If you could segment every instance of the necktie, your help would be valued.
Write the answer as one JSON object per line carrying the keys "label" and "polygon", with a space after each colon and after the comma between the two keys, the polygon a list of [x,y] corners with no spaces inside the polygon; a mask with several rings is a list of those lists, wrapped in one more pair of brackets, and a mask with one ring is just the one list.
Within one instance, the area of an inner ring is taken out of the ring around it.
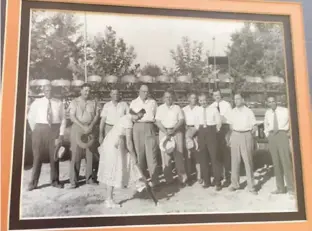
{"label": "necktie", "polygon": [[49,98],[49,101],[47,111],[47,120],[50,127],[51,127],[52,123],[52,112],[51,101]]}
{"label": "necktie", "polygon": [[276,111],[273,111],[273,117],[274,115],[273,122],[273,130],[275,134],[278,132],[278,123]]}
{"label": "necktie", "polygon": [[207,121],[206,112],[206,108],[203,108],[203,127],[205,128],[207,125]]}
{"label": "necktie", "polygon": [[219,101],[217,104],[217,109],[219,112],[220,114],[220,110]]}

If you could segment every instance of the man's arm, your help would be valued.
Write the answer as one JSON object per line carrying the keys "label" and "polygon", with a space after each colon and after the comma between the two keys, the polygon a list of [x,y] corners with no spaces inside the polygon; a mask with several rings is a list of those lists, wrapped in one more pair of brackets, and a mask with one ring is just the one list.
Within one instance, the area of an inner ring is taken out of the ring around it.
{"label": "man's arm", "polygon": [[153,117],[155,118],[154,121],[156,120],[157,110],[158,112],[158,106],[156,101],[154,100],[153,99],[153,104],[152,109]]}
{"label": "man's arm", "polygon": [[63,136],[60,138],[63,138],[66,127],[66,117],[65,104],[64,106],[63,102],[61,102],[60,111],[61,115],[60,113],[61,119],[60,134],[58,135]]}
{"label": "man's arm", "polygon": [[130,110],[130,108],[127,102],[125,102],[125,114],[128,114]]}
{"label": "man's arm", "polygon": [[35,100],[30,106],[30,108],[27,116],[29,125],[32,131],[34,130],[35,124],[36,123],[35,120],[36,115],[37,111],[37,101]]}
{"label": "man's arm", "polygon": [[167,134],[167,130],[163,125],[160,120],[157,120],[156,118],[156,124],[160,131],[161,131],[166,134]]}
{"label": "man's arm", "polygon": [[165,134],[167,134],[167,129],[165,128],[161,122],[162,115],[161,108],[162,107],[158,107],[155,118],[156,122],[155,123],[156,125],[160,130],[161,131]]}
{"label": "man's arm", "polygon": [[258,128],[256,119],[254,114],[252,110],[250,108],[250,117],[252,125],[253,125],[252,130],[253,135],[255,135]]}
{"label": "man's arm", "polygon": [[179,106],[177,107],[179,107],[178,110],[178,120],[179,118],[178,122],[173,129],[171,133],[175,134],[181,127],[182,126],[184,125],[185,118],[183,112]]}
{"label": "man's arm", "polygon": [[279,119],[279,127],[284,128],[286,128],[286,130],[289,130],[289,112],[287,108],[283,108],[281,114],[282,112],[282,119]]}
{"label": "man's arm", "polygon": [[88,127],[90,131],[91,133],[91,131],[98,120],[100,115],[98,105],[96,101],[95,104],[95,115],[92,121]]}
{"label": "man's arm", "polygon": [[266,111],[264,119],[264,133],[267,138],[269,134],[269,124],[268,115],[268,111]]}

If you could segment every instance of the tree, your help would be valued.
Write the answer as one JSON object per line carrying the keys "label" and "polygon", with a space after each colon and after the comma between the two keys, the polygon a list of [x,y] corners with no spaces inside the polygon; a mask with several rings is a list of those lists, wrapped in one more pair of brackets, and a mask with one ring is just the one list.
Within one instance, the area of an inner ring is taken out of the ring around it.
{"label": "tree", "polygon": [[91,45],[94,52],[94,59],[93,64],[94,68],[93,70],[94,74],[101,75],[99,76],[112,75],[120,76],[128,74],[132,71],[131,66],[136,57],[136,55],[132,46],[127,45],[123,38],[117,38],[116,31],[114,31],[112,27],[108,26],[105,31],[104,36],[97,35]]}
{"label": "tree", "polygon": [[154,77],[156,77],[162,75],[162,71],[160,67],[158,65],[147,63],[149,64],[147,64],[143,67],[141,72],[143,76],[144,75],[148,75]]}
{"label": "tree", "polygon": [[[203,72],[207,65],[207,58],[206,60],[204,56],[205,56],[202,42],[194,41],[193,42],[188,38],[190,37],[182,37],[182,41],[180,45],[179,44],[175,50],[171,50],[170,53],[175,63],[176,68],[179,74],[185,75],[189,75],[189,74],[194,78],[198,79],[199,78],[203,75]],[[207,53],[205,57],[208,57]]]}
{"label": "tree", "polygon": [[231,43],[228,47],[227,52],[231,66],[231,75],[235,78],[237,83],[242,81],[242,77],[247,76],[259,76],[263,77],[271,75],[276,75],[284,78],[285,70],[284,61],[282,28],[280,24],[266,23],[245,23],[244,27],[231,35]]}
{"label": "tree", "polygon": [[[31,39],[29,73],[31,79],[45,78],[50,80],[62,78],[71,80],[74,72],[76,71],[69,67],[70,61],[72,61],[72,67],[78,66],[78,62],[83,58],[83,52],[82,48],[83,44],[83,38],[78,32],[82,25],[77,23],[75,16],[69,13],[54,13],[47,16],[43,16],[42,11],[36,11],[32,13],[31,23],[32,21],[31,32]],[[77,75],[79,75],[79,69],[75,69],[78,71]]]}

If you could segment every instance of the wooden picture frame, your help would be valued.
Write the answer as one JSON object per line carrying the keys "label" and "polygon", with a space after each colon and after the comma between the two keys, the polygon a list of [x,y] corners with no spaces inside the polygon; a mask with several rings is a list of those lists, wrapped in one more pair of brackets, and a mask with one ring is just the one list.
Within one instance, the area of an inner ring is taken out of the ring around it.
{"label": "wooden picture frame", "polygon": [[[312,229],[312,174],[310,170],[312,166],[312,129],[311,106],[309,99],[309,90],[304,37],[302,7],[299,3],[285,3],[254,1],[179,0],[172,1],[160,0],[156,1],[132,0],[72,0],[30,1],[10,0],[7,4],[7,17],[5,33],[4,66],[3,72],[1,134],[2,138],[1,155],[2,160],[1,177],[2,183],[1,230],[44,229],[59,229],[72,228],[69,230],[120,230],[124,229],[137,230],[204,230],[228,231],[241,230],[293,230],[308,231]],[[275,213],[255,216],[255,214],[223,214],[221,219],[218,214],[210,215],[210,219],[204,215],[187,215],[161,216],[156,219],[152,216],[140,217],[124,217],[122,223],[113,221],[113,219],[107,220],[112,226],[106,227],[97,218],[82,218],[73,220],[67,219],[57,221],[56,219],[37,220],[20,220],[17,201],[20,193],[14,194],[16,180],[20,179],[19,173],[22,159],[19,155],[21,155],[22,136],[24,129],[16,119],[25,114],[25,103],[23,99],[26,93],[25,87],[26,79],[21,77],[27,70],[27,65],[20,62],[27,59],[27,47],[22,40],[27,39],[29,26],[23,18],[29,18],[29,9],[36,6],[40,8],[80,10],[84,7],[87,11],[105,6],[115,12],[131,9],[140,14],[152,14],[173,15],[183,17],[189,14],[204,17],[207,12],[220,18],[235,19],[235,16],[257,21],[260,17],[266,21],[279,19],[284,25],[285,33],[289,35],[285,42],[287,56],[286,60],[288,73],[288,99],[291,110],[292,126],[292,132],[295,155],[295,168],[297,184],[298,204],[298,212],[290,213]]]}

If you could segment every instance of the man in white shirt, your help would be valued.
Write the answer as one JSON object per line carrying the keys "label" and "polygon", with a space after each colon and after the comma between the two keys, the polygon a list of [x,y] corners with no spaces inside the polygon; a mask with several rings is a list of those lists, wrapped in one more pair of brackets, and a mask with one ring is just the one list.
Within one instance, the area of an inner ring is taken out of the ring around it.
{"label": "man in white shirt", "polygon": [[100,115],[101,119],[99,130],[99,143],[101,144],[104,138],[121,117],[125,115],[129,112],[129,107],[127,103],[122,101],[120,101],[120,97],[119,90],[117,89],[112,89],[110,93],[111,99],[112,100],[108,102],[104,105]]}
{"label": "man in white shirt", "polygon": [[[199,107],[197,104],[197,94],[193,92],[192,92],[188,94],[189,105],[185,106],[183,109],[184,116],[185,120],[185,139],[190,138],[194,140],[194,142],[197,142],[197,131],[195,127],[197,111]],[[191,175],[193,172],[193,159],[195,162],[196,174],[198,182],[202,183],[200,168],[200,160],[198,154],[198,150],[193,149],[189,150],[188,149],[186,150],[187,154],[186,159],[187,168],[187,172]]]}
{"label": "man in white shirt", "polygon": [[276,194],[282,194],[286,192],[284,181],[284,177],[285,177],[287,188],[287,192],[292,195],[294,194],[294,183],[293,170],[292,157],[290,149],[288,134],[289,128],[289,113],[287,108],[278,106],[277,105],[275,98],[271,96],[267,98],[268,106],[271,108],[267,110],[265,114],[264,125],[264,130],[269,142],[269,150],[271,154],[274,168],[274,172],[276,179],[276,183],[277,189],[271,193]]}
{"label": "man in white shirt", "polygon": [[197,129],[199,150],[200,154],[200,168],[202,173],[203,183],[203,187],[207,188],[211,186],[211,183],[209,159],[211,160],[212,170],[214,178],[215,187],[216,191],[220,191],[222,187],[221,186],[221,164],[220,159],[217,155],[217,133],[221,127],[221,117],[219,111],[214,107],[208,107],[208,103],[206,94],[201,94],[199,97],[199,102],[200,106],[197,112],[195,127]]}
{"label": "man in white shirt", "polygon": [[158,153],[157,141],[155,125],[155,118],[157,107],[156,101],[149,96],[149,89],[147,85],[143,85],[140,87],[138,99],[137,98],[131,102],[130,107],[134,112],[137,112],[143,108],[146,112],[143,117],[134,124],[133,129],[133,139],[136,152],[138,159],[138,163],[145,174],[146,172],[146,164],[148,169],[152,184],[154,186],[158,185],[159,181],[157,171],[157,151]]}
{"label": "man in white shirt", "polygon": [[225,181],[223,185],[224,187],[228,187],[230,185],[231,181],[231,158],[230,149],[228,145],[228,140],[230,131],[229,126],[228,119],[227,121],[226,115],[231,112],[232,108],[231,104],[228,102],[222,99],[222,97],[220,89],[214,89],[213,94],[214,102],[209,106],[217,108],[221,116],[222,124],[220,131],[217,134],[218,151],[218,155],[220,155],[222,163],[224,170],[224,175]]}
{"label": "man in white shirt", "polygon": [[245,106],[243,96],[237,92],[234,96],[235,108],[229,113],[227,118],[229,122],[231,129],[230,145],[231,149],[231,185],[229,188],[230,191],[234,191],[240,189],[240,184],[239,180],[240,176],[240,169],[241,157],[244,163],[246,172],[248,189],[251,193],[256,195],[257,193],[254,186],[253,159],[252,157],[254,149],[254,135],[257,129],[257,125],[255,116],[252,110]]}
{"label": "man in white shirt", "polygon": [[48,152],[50,160],[50,168],[51,186],[58,188],[63,188],[63,185],[59,181],[59,161],[55,158],[54,154],[55,148],[57,144],[63,142],[64,133],[66,126],[66,122],[64,106],[62,102],[58,99],[52,98],[51,90],[51,85],[45,85],[43,88],[44,93],[44,97],[35,100],[31,105],[28,114],[28,120],[32,133],[33,164],[32,176],[28,188],[29,192],[30,191],[37,188],[41,169],[42,163],[41,159],[44,152]]}
{"label": "man in white shirt", "polygon": [[[156,124],[159,129],[159,140],[161,141],[165,136],[169,138],[172,137],[174,138],[176,145],[175,149],[172,154],[175,164],[180,185],[183,187],[187,180],[187,177],[185,167],[184,153],[183,134],[182,130],[184,123],[184,118],[182,110],[179,106],[173,103],[173,98],[174,94],[171,90],[167,90],[164,94],[164,103],[158,107],[155,119],[156,119]],[[165,179],[167,184],[172,183],[173,179],[172,171],[170,163],[171,157],[166,153],[161,150],[162,161],[162,165]]]}

